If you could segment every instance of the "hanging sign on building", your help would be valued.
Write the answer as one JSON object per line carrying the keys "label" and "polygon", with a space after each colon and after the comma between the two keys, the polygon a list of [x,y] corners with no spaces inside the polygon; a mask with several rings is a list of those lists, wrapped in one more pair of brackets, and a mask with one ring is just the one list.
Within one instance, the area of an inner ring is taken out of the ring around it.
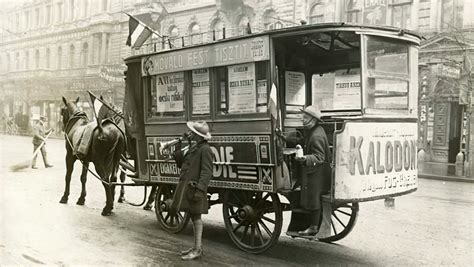
{"label": "hanging sign on building", "polygon": [[436,76],[441,77],[456,79],[459,79],[461,71],[459,67],[444,65],[446,64],[438,64],[432,67],[433,72]]}

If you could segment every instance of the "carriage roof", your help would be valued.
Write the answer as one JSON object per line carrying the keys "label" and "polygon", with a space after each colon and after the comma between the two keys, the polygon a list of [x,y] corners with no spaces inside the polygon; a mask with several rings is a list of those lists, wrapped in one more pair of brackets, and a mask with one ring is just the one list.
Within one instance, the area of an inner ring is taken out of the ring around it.
{"label": "carriage roof", "polygon": [[210,42],[193,45],[145,54],[134,55],[124,59],[125,62],[134,61],[143,57],[159,54],[168,53],[175,51],[185,50],[194,47],[199,47],[217,43],[221,43],[267,35],[271,37],[286,36],[297,34],[301,34],[318,31],[334,31],[332,32],[342,31],[368,33],[375,35],[388,36],[394,38],[398,36],[399,38],[419,45],[420,41],[423,37],[415,32],[408,30],[395,27],[387,26],[366,25],[342,23],[323,23],[321,24],[316,24],[302,25],[267,31],[231,37]]}

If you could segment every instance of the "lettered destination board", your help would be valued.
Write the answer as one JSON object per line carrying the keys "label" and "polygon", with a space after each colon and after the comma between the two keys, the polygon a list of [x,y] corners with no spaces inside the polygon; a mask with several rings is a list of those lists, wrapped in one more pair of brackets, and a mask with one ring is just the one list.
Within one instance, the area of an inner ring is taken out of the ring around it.
{"label": "lettered destination board", "polygon": [[407,122],[347,122],[342,132],[336,134],[336,151],[334,185],[334,200],[339,201],[358,201],[380,199],[391,196],[401,195],[416,190],[417,186],[417,123]]}

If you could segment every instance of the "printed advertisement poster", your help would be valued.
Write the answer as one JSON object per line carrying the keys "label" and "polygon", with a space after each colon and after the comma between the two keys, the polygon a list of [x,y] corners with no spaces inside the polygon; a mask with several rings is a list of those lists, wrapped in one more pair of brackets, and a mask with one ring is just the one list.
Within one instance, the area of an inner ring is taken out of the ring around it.
{"label": "printed advertisement poster", "polygon": [[258,80],[257,83],[257,112],[261,112],[262,113],[267,111],[267,80]]}
{"label": "printed advertisement poster", "polygon": [[192,98],[193,114],[209,114],[210,109],[209,86],[209,72],[207,68],[204,69],[192,70]]}
{"label": "printed advertisement poster", "polygon": [[313,91],[312,95],[313,99],[312,98],[312,103],[317,106],[322,110],[333,110],[334,94],[335,72],[329,73],[321,74],[323,75],[316,74],[312,76],[312,85]]}
{"label": "printed advertisement poster", "polygon": [[416,190],[418,173],[417,168],[417,134],[418,130],[417,123],[397,122],[349,122],[345,124],[344,130],[336,135],[336,158],[334,182],[334,196],[336,200],[356,201],[383,198],[409,192]]}
{"label": "printed advertisement poster", "polygon": [[306,89],[305,84],[305,77],[304,73],[298,72],[286,71],[285,74],[286,99],[286,104],[297,105],[305,105],[305,93]]}
{"label": "printed advertisement poster", "polygon": [[333,109],[337,110],[360,109],[361,107],[361,94],[360,69],[352,69],[348,71],[346,70],[340,70],[336,71],[335,75],[334,96]]}
{"label": "printed advertisement poster", "polygon": [[256,112],[256,98],[255,67],[254,63],[250,63],[248,64],[242,64],[230,66],[228,68],[229,97],[229,113],[252,113]]}
{"label": "printed advertisement poster", "polygon": [[178,72],[162,75],[157,75],[156,81],[157,99],[157,108],[159,112],[178,112],[183,111],[183,102],[184,80],[184,72]]}

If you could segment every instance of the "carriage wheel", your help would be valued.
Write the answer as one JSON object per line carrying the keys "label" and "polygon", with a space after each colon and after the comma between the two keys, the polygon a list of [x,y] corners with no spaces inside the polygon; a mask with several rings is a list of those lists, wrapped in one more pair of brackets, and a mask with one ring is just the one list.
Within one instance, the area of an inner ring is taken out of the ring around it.
{"label": "carriage wheel", "polygon": [[355,225],[357,219],[359,208],[359,203],[344,203],[346,204],[332,205],[331,220],[331,235],[327,237],[323,238],[319,238],[320,241],[327,242],[334,242],[339,240],[345,237],[351,232]]}
{"label": "carriage wheel", "polygon": [[277,194],[265,192],[256,192],[233,190],[226,190],[223,195],[223,215],[226,229],[232,241],[241,249],[250,253],[262,253],[268,249],[277,242],[281,231],[283,218],[281,204]]}
{"label": "carriage wheel", "polygon": [[190,217],[187,212],[178,212],[174,214],[169,212],[171,205],[175,187],[166,185],[160,185],[158,189],[155,199],[155,211],[159,225],[165,230],[170,233],[178,233],[182,231],[187,225],[189,221]]}

